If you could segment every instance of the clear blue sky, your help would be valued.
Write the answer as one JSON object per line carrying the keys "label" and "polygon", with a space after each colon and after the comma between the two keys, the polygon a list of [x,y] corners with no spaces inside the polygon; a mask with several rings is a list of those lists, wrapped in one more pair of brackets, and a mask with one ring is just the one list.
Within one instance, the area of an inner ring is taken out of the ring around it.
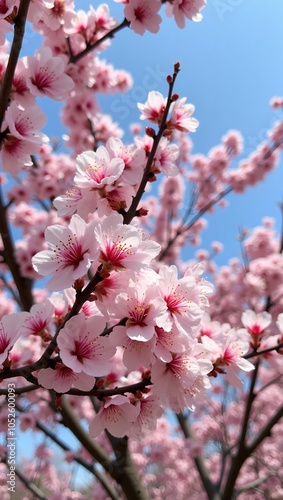
{"label": "clear blue sky", "polygon": [[[228,129],[239,129],[245,137],[244,157],[264,139],[266,132],[275,120],[283,117],[271,110],[268,100],[275,95],[283,95],[283,67],[282,32],[283,0],[274,0],[270,3],[262,0],[208,0],[208,4],[203,11],[203,20],[199,23],[187,22],[185,30],[180,30],[173,20],[165,17],[158,35],[148,33],[141,37],[129,29],[121,31],[112,42],[111,47],[102,53],[101,57],[116,67],[130,71],[134,79],[134,85],[126,97],[115,94],[107,98],[99,96],[103,111],[112,115],[126,131],[125,139],[129,139],[128,130],[129,123],[138,121],[139,114],[135,101],[145,101],[148,91],[154,89],[166,93],[165,75],[172,72],[173,64],[179,60],[182,67],[174,90],[196,106],[195,116],[201,122],[196,134],[191,134],[194,144],[193,152],[206,154],[210,148],[218,143]],[[217,213],[209,219],[209,226],[203,238],[203,247],[209,246],[211,240],[224,240],[225,250],[219,262],[225,262],[234,255],[240,255],[239,246],[236,238],[239,227],[252,227],[259,224],[264,215],[278,217],[278,228],[280,227],[279,212],[276,204],[283,199],[282,165],[266,179],[265,183],[250,189],[242,196],[229,195],[229,209],[217,209]],[[108,1],[111,11],[121,22],[123,18],[123,5]],[[50,117],[47,131],[53,135],[60,134],[60,130],[54,129],[54,120]],[[77,8],[88,9],[90,1],[75,1]],[[50,110],[50,101],[45,107]],[[94,8],[100,3],[94,1]]]}

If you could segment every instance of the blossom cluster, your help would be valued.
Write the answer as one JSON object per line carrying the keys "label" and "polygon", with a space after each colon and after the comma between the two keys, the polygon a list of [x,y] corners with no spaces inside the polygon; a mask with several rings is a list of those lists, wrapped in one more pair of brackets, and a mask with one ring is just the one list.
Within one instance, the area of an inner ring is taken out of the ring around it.
{"label": "blossom cluster", "polygon": [[[101,112],[96,95],[127,91],[133,83],[131,75],[109,64],[100,56],[120,29],[129,26],[133,34],[158,33],[162,19],[161,10],[165,2],[165,15],[173,18],[179,28],[184,28],[187,20],[200,21],[207,0],[115,0],[123,5],[124,22],[119,23],[111,14],[107,4],[76,11],[74,0],[33,0],[23,15],[27,3],[19,0],[0,0],[0,81],[1,85],[0,118],[1,192],[6,182],[5,201],[0,195],[0,363],[2,386],[13,376],[18,390],[26,393],[18,405],[20,429],[37,431],[56,414],[56,421],[66,425],[64,403],[75,409],[77,418],[88,423],[90,436],[119,458],[117,450],[110,448],[105,436],[119,438],[130,436],[130,447],[138,470],[143,472],[148,489],[154,498],[172,497],[174,492],[167,478],[170,460],[176,459],[177,466],[172,476],[179,485],[179,498],[186,498],[188,484],[200,499],[201,488],[194,472],[188,480],[182,465],[183,458],[190,460],[213,448],[212,461],[206,460],[206,466],[218,485],[232,460],[220,465],[220,449],[225,460],[236,447],[243,401],[249,380],[261,387],[252,397],[261,413],[264,403],[261,393],[279,377],[283,350],[283,271],[282,246],[271,219],[265,219],[262,226],[241,238],[246,265],[235,259],[219,270],[213,259],[223,248],[219,242],[213,242],[211,253],[199,249],[195,259],[185,262],[182,254],[185,244],[199,244],[206,224],[203,214],[221,203],[228,192],[240,193],[263,179],[277,164],[283,141],[282,121],[276,122],[256,150],[242,159],[243,139],[239,132],[231,130],[206,155],[193,155],[190,134],[198,128],[194,105],[175,93],[175,83],[181,64],[175,63],[173,73],[167,76],[168,95],[151,89],[145,102],[137,103],[141,122],[131,126],[132,142],[125,143],[120,125]],[[18,28],[20,15],[26,16],[34,31],[41,35],[44,44],[34,54],[17,59],[12,77],[8,74],[11,63],[6,34]],[[41,97],[62,102],[62,121],[67,130],[63,141],[70,152],[57,154],[58,144],[42,132],[47,119],[38,104]],[[52,484],[52,494],[64,487],[69,498],[68,477],[58,478],[50,461],[51,451],[43,445],[36,447],[35,458],[41,460],[41,468],[31,464],[25,468],[26,477],[33,478],[40,470],[48,487]],[[187,439],[185,448],[161,416],[169,409],[181,418],[187,410],[194,410],[193,428],[199,439]],[[230,390],[237,394],[239,415],[232,403],[225,414],[226,396]],[[84,447],[80,451],[87,469],[92,469],[92,458]],[[209,412],[203,408],[215,394],[223,398],[223,404],[214,398]],[[282,108],[282,98],[276,96],[271,103],[273,108]],[[75,460],[75,454],[63,445],[67,461]],[[13,245],[9,223],[20,236]],[[244,482],[252,463],[246,463],[240,482]],[[159,182],[157,197],[149,189],[158,178]],[[1,402],[1,426],[7,421],[4,406]],[[104,498],[96,484],[95,496]],[[260,418],[257,414],[255,429],[260,429]],[[0,447],[0,456],[5,462],[5,450]],[[50,394],[56,393],[55,400],[50,403]],[[188,201],[188,185],[193,196]]]}

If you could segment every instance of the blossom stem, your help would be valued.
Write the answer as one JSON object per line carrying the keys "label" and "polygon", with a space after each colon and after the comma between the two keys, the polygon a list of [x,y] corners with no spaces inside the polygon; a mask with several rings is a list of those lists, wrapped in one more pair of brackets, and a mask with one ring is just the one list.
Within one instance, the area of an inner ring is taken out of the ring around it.
{"label": "blossom stem", "polygon": [[111,30],[103,36],[98,40],[92,44],[88,44],[86,48],[82,51],[79,53],[75,55],[73,55],[70,43],[70,39],[68,43],[70,50],[70,54],[69,63],[73,63],[74,64],[96,48],[102,43],[109,38],[113,38],[115,34],[124,28],[130,26],[130,22],[125,18],[120,24]]}
{"label": "blossom stem", "polygon": [[143,176],[136,194],[132,201],[132,203],[128,210],[123,216],[124,220],[124,224],[129,224],[136,214],[137,207],[144,193],[147,183],[149,179],[149,175],[150,171],[158,145],[161,139],[166,128],[166,123],[169,112],[170,107],[172,102],[171,99],[176,78],[179,71],[179,67],[177,70],[177,65],[174,65],[174,72],[171,80],[169,83],[168,97],[166,106],[159,129],[158,134],[154,137],[153,144],[152,148],[149,154]]}

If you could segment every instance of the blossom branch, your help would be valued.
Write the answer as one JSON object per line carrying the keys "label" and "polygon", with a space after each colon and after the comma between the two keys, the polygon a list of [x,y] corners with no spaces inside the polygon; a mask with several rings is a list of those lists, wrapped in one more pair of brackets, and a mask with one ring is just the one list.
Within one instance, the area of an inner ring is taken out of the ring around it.
{"label": "blossom branch", "polygon": [[249,394],[247,399],[245,412],[242,427],[237,453],[231,459],[231,464],[222,496],[222,500],[230,500],[233,494],[234,486],[242,466],[251,453],[251,448],[246,446],[246,436],[253,402],[257,394],[254,391],[258,373],[259,367],[259,360],[257,360],[254,371],[253,370],[250,386]]}
{"label": "blossom branch", "polygon": [[275,351],[279,352],[279,350],[283,348],[283,342],[280,343],[274,346],[260,350],[253,351],[243,356],[243,358],[248,359],[258,356],[263,355],[270,352]]}
{"label": "blossom branch", "polygon": [[[195,456],[194,459],[195,464],[200,476],[202,483],[207,494],[209,500],[220,500],[221,498],[217,489],[216,485],[212,482],[210,478],[206,467],[203,458],[200,456]],[[188,421],[186,417],[183,413],[176,414],[179,423],[185,438],[192,438],[192,432],[189,425]]]}
{"label": "blossom branch", "polygon": [[257,448],[263,441],[266,438],[270,435],[271,431],[273,428],[279,421],[283,416],[283,405],[274,413],[273,417],[270,418],[267,423],[262,429],[259,433],[257,437],[253,440],[251,444],[247,446],[247,450],[250,456]]}
{"label": "blossom branch", "polygon": [[138,477],[134,472],[134,467],[128,449],[124,456],[123,464],[121,463],[118,471],[115,467],[113,470],[113,464],[106,454],[93,439],[92,440],[80,424],[67,400],[64,395],[62,398],[62,405],[61,414],[63,418],[63,422],[73,433],[86,449],[104,468],[117,482],[122,488],[127,499],[131,500],[134,498],[138,500],[148,500]]}
{"label": "blossom branch", "polygon": [[111,30],[103,36],[98,40],[92,44],[88,44],[86,48],[82,51],[79,53],[75,55],[73,55],[71,48],[70,40],[69,39],[68,46],[69,44],[70,55],[69,62],[71,63],[75,63],[77,62],[100,45],[102,43],[106,40],[110,38],[113,38],[115,34],[124,28],[130,26],[130,22],[125,18],[120,24]]}
{"label": "blossom branch", "polygon": [[15,257],[14,247],[11,234],[6,215],[8,215],[4,207],[1,189],[0,187],[0,232],[2,239],[4,248],[3,252],[4,260],[12,274],[14,282],[17,288],[19,295],[19,301],[23,310],[29,311],[33,303],[32,291],[31,288],[31,280],[27,278],[22,277],[19,266],[16,262]]}
{"label": "blossom branch", "polygon": [[[89,463],[77,454],[74,455],[74,461],[76,462],[87,470],[94,475],[101,484],[104,489],[112,500],[119,500],[117,493],[107,479],[105,475],[100,472],[93,464]],[[38,421],[36,423],[36,427],[40,430],[47,436],[63,450],[73,452],[73,450],[68,446],[59,438],[57,434],[54,433],[48,429],[42,422]]]}
{"label": "blossom branch", "polygon": [[17,468],[15,468],[15,473],[20,480],[25,486],[33,495],[34,498],[37,498],[41,500],[48,500],[47,498],[39,488],[31,481]]}
{"label": "blossom branch", "polygon": [[166,128],[166,122],[169,112],[170,107],[172,102],[172,98],[173,90],[176,78],[180,70],[180,66],[178,62],[174,66],[174,72],[172,76],[168,78],[168,82],[169,86],[166,106],[164,111],[158,133],[154,138],[152,148],[149,154],[146,165],[144,171],[143,176],[136,194],[133,199],[132,203],[127,212],[123,214],[124,224],[129,224],[135,216],[138,205],[144,193],[149,177],[150,171],[158,145],[163,135]]}

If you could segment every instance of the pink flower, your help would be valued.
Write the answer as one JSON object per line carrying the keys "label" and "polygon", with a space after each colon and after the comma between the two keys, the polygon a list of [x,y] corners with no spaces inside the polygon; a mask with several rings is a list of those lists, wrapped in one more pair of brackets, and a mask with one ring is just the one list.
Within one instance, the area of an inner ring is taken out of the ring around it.
{"label": "pink flower", "polygon": [[179,354],[174,354],[171,361],[165,364],[161,360],[157,360],[153,366],[151,372],[151,380],[153,384],[152,392],[158,395],[165,404],[168,403],[174,411],[179,412],[183,410],[186,406],[193,408],[193,399],[206,390],[210,385],[207,374],[211,372],[213,368],[212,363],[207,359],[198,359],[193,355],[193,350],[189,350]]}
{"label": "pink flower", "polygon": [[143,435],[145,431],[155,431],[157,419],[161,417],[163,413],[163,409],[161,406],[159,398],[154,395],[150,395],[137,401],[136,405],[139,410],[138,416],[131,429],[131,434],[133,437],[136,436],[138,437]]}
{"label": "pink flower", "polygon": [[162,172],[168,176],[175,176],[179,174],[179,169],[175,162],[178,160],[179,154],[179,147],[175,144],[169,144],[169,142],[166,138],[162,137],[158,145],[154,161],[154,169],[158,171]]}
{"label": "pink flower", "polygon": [[122,216],[118,214],[113,214],[103,220],[101,224],[98,224],[94,231],[96,239],[99,245],[100,250],[99,261],[103,263],[109,271],[114,269],[116,270],[131,269],[137,271],[146,266],[158,255],[161,246],[157,243],[149,240],[143,241],[143,234],[141,229],[130,225],[124,225]]}
{"label": "pink flower", "polygon": [[34,56],[27,57],[23,59],[24,64],[26,68],[26,79],[27,85],[34,96],[46,96],[59,101],[67,98],[74,87],[74,82],[69,76],[65,74],[65,68],[66,66],[61,56],[53,57],[51,49],[48,47],[41,47]]}
{"label": "pink flower", "polygon": [[49,226],[45,232],[45,238],[49,245],[50,249],[39,252],[32,259],[32,263],[35,270],[40,274],[44,276],[55,273],[49,281],[46,286],[51,290],[56,291],[72,286],[75,280],[84,276],[91,265],[92,261],[96,259],[98,255],[98,249],[93,234],[94,223],[87,223],[76,214],[72,218],[68,227],[57,225]]}
{"label": "pink flower", "polygon": [[129,338],[136,341],[147,342],[155,335],[155,327],[159,319],[163,317],[167,309],[165,301],[160,297],[158,297],[158,291],[155,285],[150,286],[146,288],[144,284],[136,283],[133,286],[128,288],[127,293],[119,294],[115,302],[115,307],[121,316],[128,318],[125,327]]}
{"label": "pink flower", "polygon": [[171,116],[170,114],[170,119],[167,123],[167,129],[174,129],[178,130],[182,132],[195,132],[199,124],[198,120],[192,117],[193,112],[194,114],[195,107],[191,104],[185,104],[187,98],[181,98],[174,102],[173,103],[170,108]]}
{"label": "pink flower", "polygon": [[41,144],[49,141],[48,137],[37,130],[45,126],[46,120],[46,116],[36,104],[25,109],[19,106],[16,102],[12,102],[6,112],[5,119],[5,126],[9,126],[9,133],[18,139],[33,143]]}
{"label": "pink flower", "polygon": [[266,332],[268,326],[271,324],[272,318],[271,314],[265,311],[260,313],[256,313],[251,310],[246,310],[242,315],[241,319],[243,324],[245,328],[251,336],[252,340],[252,347],[256,349],[260,346],[260,341],[263,336]]}
{"label": "pink flower", "polygon": [[107,374],[111,367],[110,363],[106,361],[114,355],[116,350],[114,346],[111,346],[106,338],[100,336],[106,325],[105,319],[101,316],[94,316],[87,318],[81,314],[71,318],[61,330],[58,336],[57,344],[60,350],[60,355],[63,363],[77,373],[83,372],[92,376],[101,376]]}
{"label": "pink flower", "polygon": [[232,329],[227,333],[222,335],[222,339],[218,336],[217,342],[205,335],[201,339],[202,343],[208,352],[211,360],[214,364],[215,368],[225,368],[227,379],[234,387],[242,388],[242,383],[237,374],[239,368],[244,371],[248,372],[254,370],[254,365],[243,357],[249,351],[249,344],[247,334],[241,329],[237,331]]}
{"label": "pink flower", "polygon": [[100,189],[109,184],[113,184],[118,179],[122,173],[124,168],[124,161],[120,158],[112,158],[111,161],[107,149],[103,146],[99,146],[96,152],[92,151],[87,151],[77,156],[77,173],[75,176],[74,181],[77,186],[81,188],[96,189]]}
{"label": "pink flower", "polygon": [[192,276],[186,276],[178,280],[178,274],[176,266],[162,266],[159,273],[160,277],[159,288],[159,292],[163,298],[167,306],[167,311],[161,319],[157,319],[157,326],[167,331],[173,330],[175,333],[179,333],[187,337],[194,337],[193,327],[199,323],[202,315],[202,311],[198,303],[199,299],[194,277]]}
{"label": "pink flower", "polygon": [[128,369],[133,371],[137,369],[137,367],[147,368],[155,362],[154,354],[155,338],[153,337],[148,342],[133,340],[129,338],[124,327],[116,327],[112,333],[110,337],[110,341],[112,345],[116,345],[123,346],[124,351],[123,354],[123,363]]}
{"label": "pink flower", "polygon": [[123,437],[124,435],[128,435],[131,428],[131,424],[136,420],[139,412],[139,408],[130,403],[126,396],[118,395],[119,396],[112,397],[103,402],[99,411],[90,424],[89,431],[90,436],[94,438],[100,434],[105,428],[114,436],[119,437]]}
{"label": "pink flower", "polygon": [[53,326],[53,316],[55,308],[52,303],[48,300],[39,304],[33,305],[30,311],[29,315],[25,320],[22,327],[22,335],[27,335],[31,334],[36,335],[44,334],[47,330],[50,334]]}
{"label": "pink flower", "polygon": [[199,11],[204,8],[206,4],[206,0],[174,0],[173,5],[168,4],[166,8],[166,13],[169,17],[173,15],[178,26],[178,27],[183,28],[185,27],[185,17],[193,21],[197,22],[202,20],[202,16]]}
{"label": "pink flower", "polygon": [[141,112],[140,119],[144,120],[145,119],[157,124],[160,125],[162,120],[166,105],[167,98],[166,100],[161,93],[157,91],[149,91],[148,98],[145,104],[139,103],[136,105]]}
{"label": "pink flower", "polygon": [[125,166],[123,171],[121,175],[121,180],[126,183],[132,185],[136,185],[141,179],[146,159],[145,151],[141,148],[137,148],[134,144],[126,146],[119,138],[113,138],[108,139],[106,147],[111,157],[120,158],[123,160]]}
{"label": "pink flower", "polygon": [[157,33],[159,30],[159,25],[162,20],[158,13],[161,7],[161,2],[158,0],[129,0],[124,9],[124,13],[125,17],[131,23],[131,27],[137,34],[143,35],[146,30],[150,31],[152,33]]}
{"label": "pink flower", "polygon": [[40,370],[38,373],[38,383],[43,387],[47,389],[52,389],[61,394],[68,392],[72,387],[74,387],[84,391],[89,391],[94,387],[95,383],[95,378],[83,372],[79,373],[76,373],[70,368],[61,363],[56,363],[55,369],[49,368]]}
{"label": "pink flower", "polygon": [[23,322],[28,315],[28,313],[22,312],[20,313],[15,313],[3,316],[0,322],[0,364],[2,364],[6,359],[11,349],[21,334],[21,327]]}

